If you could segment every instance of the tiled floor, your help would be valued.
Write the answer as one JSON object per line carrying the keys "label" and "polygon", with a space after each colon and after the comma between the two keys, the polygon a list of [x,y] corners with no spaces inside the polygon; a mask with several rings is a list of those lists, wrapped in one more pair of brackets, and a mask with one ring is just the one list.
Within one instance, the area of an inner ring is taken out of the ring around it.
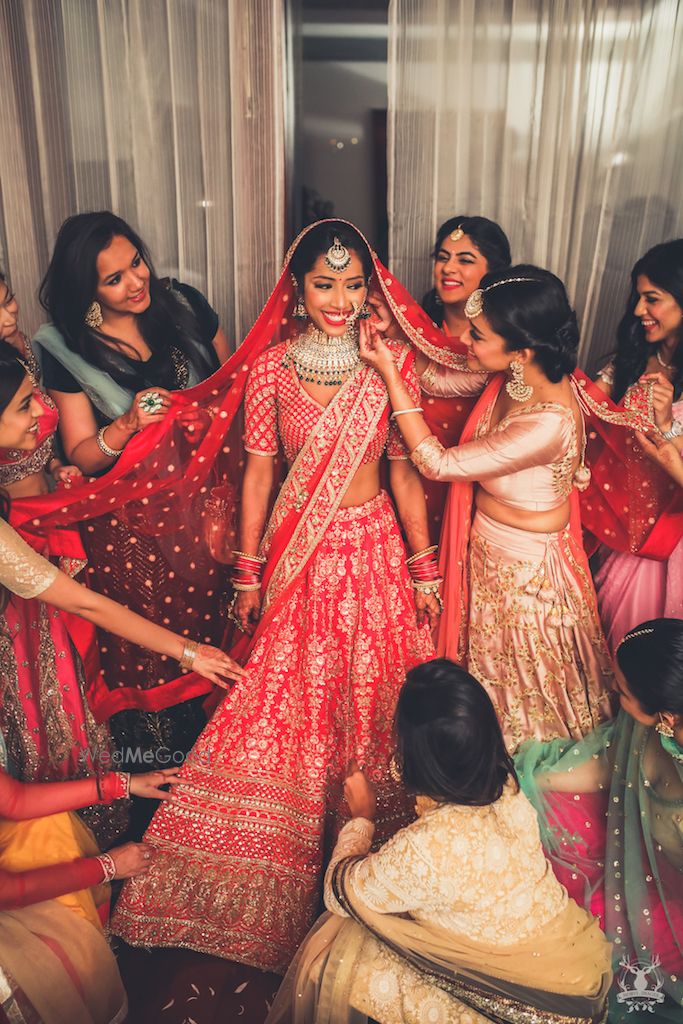
{"label": "tiled floor", "polygon": [[148,951],[129,947],[119,941],[116,948],[119,965],[129,998],[130,1014],[127,1024],[233,1024],[262,1024],[281,980],[277,975],[187,950],[159,949]]}

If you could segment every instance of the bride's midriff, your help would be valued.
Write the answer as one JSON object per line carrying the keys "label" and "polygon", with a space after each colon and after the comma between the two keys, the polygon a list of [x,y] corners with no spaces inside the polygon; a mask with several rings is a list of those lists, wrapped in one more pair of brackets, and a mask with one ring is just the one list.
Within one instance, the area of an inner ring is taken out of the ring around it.
{"label": "bride's midriff", "polygon": [[570,516],[570,501],[566,500],[556,508],[544,511],[526,510],[515,508],[501,502],[485,491],[482,487],[476,487],[475,503],[477,508],[492,519],[505,525],[531,532],[544,533],[552,533],[559,532],[568,524]]}
{"label": "bride's midriff", "polygon": [[380,484],[379,461],[375,461],[363,465],[358,469],[349,487],[342,500],[340,507],[345,508],[359,506],[364,504],[377,496],[381,488]]}
{"label": "bride's midriff", "polygon": [[49,492],[46,475],[42,472],[32,474],[11,484],[5,485],[5,489],[11,498],[17,499],[45,494]]}

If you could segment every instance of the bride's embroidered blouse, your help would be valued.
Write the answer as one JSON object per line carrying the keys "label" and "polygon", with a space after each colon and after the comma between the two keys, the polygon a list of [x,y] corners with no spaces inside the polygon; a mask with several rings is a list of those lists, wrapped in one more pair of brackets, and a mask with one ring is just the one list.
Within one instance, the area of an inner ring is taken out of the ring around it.
{"label": "bride's embroidered blouse", "polygon": [[[245,448],[249,453],[266,456],[276,456],[282,448],[289,463],[293,463],[324,411],[324,407],[306,392],[291,365],[284,365],[288,342],[283,342],[266,350],[255,363],[248,378],[245,400]],[[396,424],[385,420],[377,429],[364,454],[362,464],[367,464],[378,460],[385,451],[389,459],[408,459],[408,454]],[[415,371],[411,369],[408,373],[406,384],[415,404],[419,405],[420,389]],[[352,382],[350,378],[343,387]]]}

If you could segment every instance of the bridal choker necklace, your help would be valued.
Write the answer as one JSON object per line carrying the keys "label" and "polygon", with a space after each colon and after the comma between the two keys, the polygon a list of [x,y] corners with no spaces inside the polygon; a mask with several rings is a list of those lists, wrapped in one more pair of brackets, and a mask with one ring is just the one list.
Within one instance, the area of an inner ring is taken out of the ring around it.
{"label": "bridal choker necklace", "polygon": [[301,381],[326,386],[339,386],[360,364],[358,327],[354,324],[340,337],[329,336],[319,329],[310,327],[289,346],[282,365],[293,365]]}

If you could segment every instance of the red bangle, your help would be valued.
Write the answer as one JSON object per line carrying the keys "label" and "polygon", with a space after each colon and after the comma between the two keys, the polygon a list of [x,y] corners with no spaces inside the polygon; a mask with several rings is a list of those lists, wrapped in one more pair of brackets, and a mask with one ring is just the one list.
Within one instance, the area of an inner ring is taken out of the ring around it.
{"label": "red bangle", "polygon": [[114,878],[116,874],[116,867],[113,859],[109,854],[105,853],[95,857],[102,867],[103,873],[102,882],[107,883],[111,882]]}
{"label": "red bangle", "polygon": [[130,790],[130,774],[122,772],[110,772],[101,779],[98,788],[101,801],[108,804],[118,799],[128,798]]}

